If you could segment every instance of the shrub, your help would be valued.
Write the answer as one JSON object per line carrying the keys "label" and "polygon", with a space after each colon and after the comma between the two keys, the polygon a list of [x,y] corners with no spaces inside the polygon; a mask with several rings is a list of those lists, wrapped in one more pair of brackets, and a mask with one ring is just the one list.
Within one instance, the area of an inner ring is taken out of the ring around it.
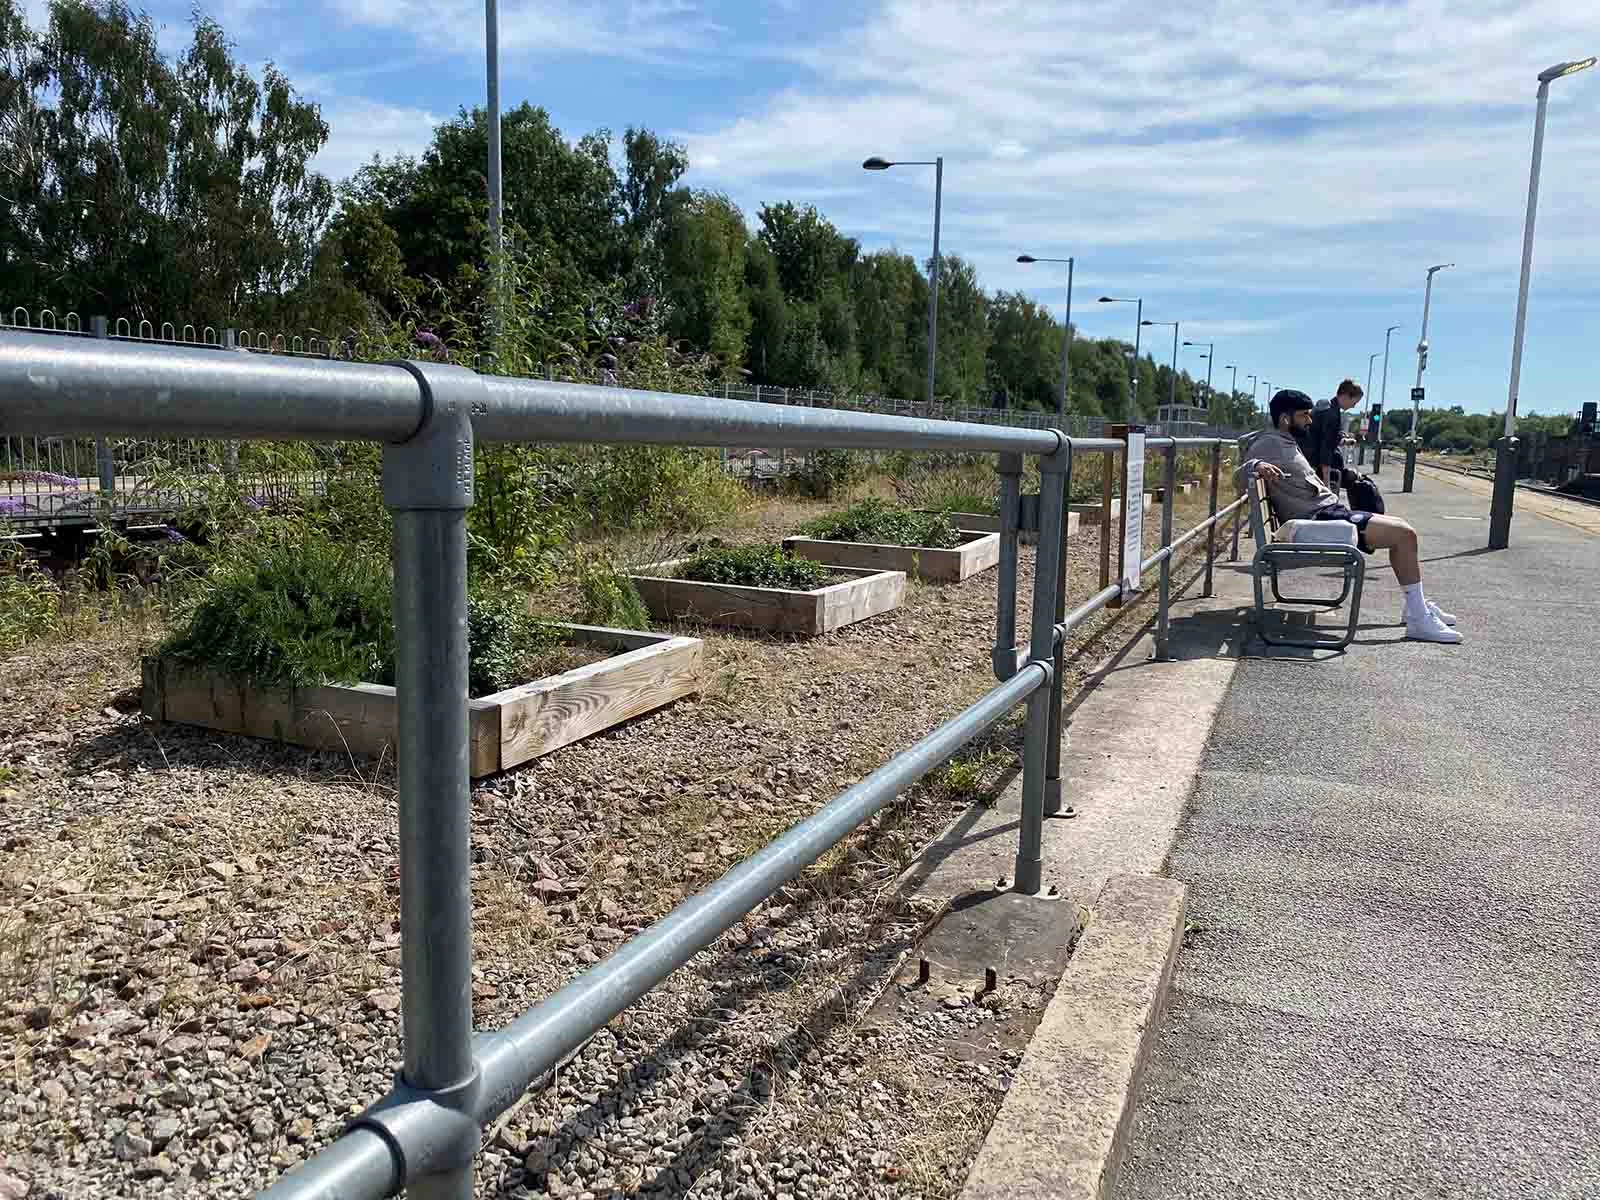
{"label": "shrub", "polygon": [[578,580],[580,599],[580,619],[583,623],[623,629],[647,630],[650,623],[649,612],[632,581],[609,564],[599,560],[586,558],[578,564]]}
{"label": "shrub", "polygon": [[738,548],[713,547],[697,552],[682,565],[678,572],[680,578],[701,582],[805,590],[821,587],[832,574],[831,569],[821,563],[787,554],[777,545],[765,544]]}
{"label": "shrub", "polygon": [[[317,533],[305,533],[295,545],[280,541],[242,547],[215,565],[209,584],[181,628],[163,643],[158,652],[190,667],[211,669],[264,686],[306,686],[324,683],[395,682],[395,653],[391,567],[385,559],[360,546],[349,546]],[[558,637],[552,629],[529,612],[523,595],[506,590],[476,589],[468,596],[469,690],[476,696],[528,680]]]}
{"label": "shrub", "polygon": [[0,653],[9,652],[50,631],[55,625],[60,614],[61,592],[54,580],[19,548],[0,551]]}
{"label": "shrub", "polygon": [[803,467],[789,476],[790,485],[802,494],[814,499],[828,500],[861,480],[865,475],[864,457],[860,451],[834,449],[814,449],[807,453]]}
{"label": "shrub", "polygon": [[310,685],[328,682],[393,682],[392,584],[387,561],[358,545],[346,545],[319,534],[307,533],[297,545],[277,540],[263,544],[245,543],[215,564],[208,584],[185,624],[160,647],[159,652],[189,666],[208,668],[265,685]]}
{"label": "shrub", "polygon": [[961,537],[946,511],[921,512],[894,505],[880,498],[871,497],[838,513],[829,514],[805,523],[801,528],[807,536],[832,540],[900,545],[933,548],[950,548],[960,544]]}
{"label": "shrub", "polygon": [[555,628],[531,614],[524,595],[506,590],[479,590],[470,593],[468,606],[469,694],[477,696],[500,691],[545,674],[541,661],[560,640]]}

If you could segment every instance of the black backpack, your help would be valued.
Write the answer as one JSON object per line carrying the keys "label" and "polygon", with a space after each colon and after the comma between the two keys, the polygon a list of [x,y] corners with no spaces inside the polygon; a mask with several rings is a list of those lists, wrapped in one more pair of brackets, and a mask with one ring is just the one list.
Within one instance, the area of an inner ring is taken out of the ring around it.
{"label": "black backpack", "polygon": [[1349,507],[1355,511],[1362,511],[1377,514],[1384,514],[1386,510],[1383,498],[1375,483],[1369,475],[1345,471],[1345,478]]}

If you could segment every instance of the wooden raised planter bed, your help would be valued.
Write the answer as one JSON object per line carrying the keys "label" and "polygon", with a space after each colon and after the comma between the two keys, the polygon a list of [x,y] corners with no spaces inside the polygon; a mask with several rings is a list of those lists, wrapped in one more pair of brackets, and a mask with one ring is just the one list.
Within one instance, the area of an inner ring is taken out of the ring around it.
{"label": "wooden raised planter bed", "polygon": [[920,547],[820,539],[798,536],[785,539],[783,545],[787,552],[829,565],[865,569],[898,570],[934,582],[960,582],[999,564],[1000,535],[960,529],[962,544],[949,548]]}
{"label": "wooden raised planter bed", "polygon": [[[1104,520],[1102,506],[1098,501],[1088,503],[1075,503],[1070,505],[1070,511],[1076,514],[1080,514],[1094,524],[1101,524]],[[1122,497],[1112,497],[1110,515],[1113,520],[1120,518],[1122,510]],[[1143,511],[1148,513],[1152,507],[1154,499],[1153,493],[1145,492],[1142,496]]]}
{"label": "wooden raised planter bed", "polygon": [[640,566],[628,575],[654,617],[665,622],[685,619],[768,632],[816,636],[897,608],[904,598],[906,579],[905,572],[838,568],[835,573],[850,578],[809,591],[701,582],[677,578],[672,575],[684,560],[673,560]]}
{"label": "wooden raised planter bed", "polygon": [[[702,644],[697,638],[564,624],[570,642],[613,652],[600,661],[469,701],[470,772],[474,779],[506,770],[698,691]],[[396,694],[392,687],[370,684],[256,689],[232,678],[147,656],[143,664],[143,711],[148,718],[374,757],[393,747],[397,721]]]}
{"label": "wooden raised planter bed", "polygon": [[[1000,519],[998,515],[990,513],[949,512],[947,515],[958,530],[998,534],[1000,530]],[[1080,522],[1080,515],[1074,511],[1066,513],[1068,537],[1077,532]],[[1037,541],[1037,535],[1030,531],[1020,531],[1019,540],[1022,544],[1031,545]],[[915,510],[921,512],[931,512],[936,510]]]}

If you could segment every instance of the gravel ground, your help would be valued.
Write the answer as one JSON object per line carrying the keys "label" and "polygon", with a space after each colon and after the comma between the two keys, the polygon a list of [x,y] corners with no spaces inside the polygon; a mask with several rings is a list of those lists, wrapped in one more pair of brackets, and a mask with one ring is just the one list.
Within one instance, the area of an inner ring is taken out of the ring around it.
{"label": "gravel ground", "polygon": [[[382,765],[180,727],[153,728],[139,719],[137,654],[152,632],[121,622],[12,656],[0,681],[0,1048],[0,1197],[246,1196],[327,1140],[389,1084],[400,1053],[396,838],[392,772]],[[938,776],[914,790],[592,1040],[571,1063],[488,1132],[479,1192],[510,1197],[830,1197],[955,1195],[1008,1084],[1015,1037],[1049,995],[1012,982],[977,1003],[955,994],[932,1006],[889,981],[938,914],[894,894],[898,873],[927,841],[1014,766],[1021,741],[1010,723],[969,756],[977,779]],[[995,573],[956,586],[912,585],[903,609],[810,643],[708,633],[705,694],[486,782],[474,792],[475,1008],[480,1028],[501,1025],[989,688]],[[1071,550],[1073,595],[1096,589],[1097,540],[1090,534]],[[774,506],[737,536],[766,536],[792,528],[796,506]],[[1023,551],[1021,594],[1031,587],[1031,554]],[[1204,501],[1179,502],[1191,520]]]}

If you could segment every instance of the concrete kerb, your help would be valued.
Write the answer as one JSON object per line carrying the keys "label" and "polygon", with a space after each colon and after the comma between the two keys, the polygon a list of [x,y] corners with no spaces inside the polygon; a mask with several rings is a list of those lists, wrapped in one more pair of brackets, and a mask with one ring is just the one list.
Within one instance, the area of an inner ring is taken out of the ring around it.
{"label": "concrete kerb", "polygon": [[1157,1028],[1183,939],[1186,889],[1181,882],[1160,876],[1117,876],[1104,886],[1065,972],[1027,1048],[1020,1067],[968,1177],[961,1200],[1098,1200],[1110,1191],[1123,1145],[1140,1071]]}
{"label": "concrete kerb", "polygon": [[[1059,884],[1064,932],[1082,912],[1088,919],[968,1177],[962,1200],[1106,1196],[1114,1182],[1142,1066],[1160,1019],[1184,930],[1184,888],[1163,873],[1216,713],[1242,650],[1236,614],[1248,584],[1244,572],[1218,571],[1215,596],[1186,602],[1194,617],[1173,625],[1173,661],[1145,662],[1153,615],[1147,603],[1129,607],[1142,618],[1130,636],[1115,636],[1102,663],[1073,700],[1072,737],[1064,748],[1063,770],[1077,814],[1073,820],[1048,822],[1044,847],[1047,883]],[[1007,826],[1018,808],[1015,783],[988,809],[970,815],[916,863],[917,890],[932,899],[964,893],[1003,868]]]}

